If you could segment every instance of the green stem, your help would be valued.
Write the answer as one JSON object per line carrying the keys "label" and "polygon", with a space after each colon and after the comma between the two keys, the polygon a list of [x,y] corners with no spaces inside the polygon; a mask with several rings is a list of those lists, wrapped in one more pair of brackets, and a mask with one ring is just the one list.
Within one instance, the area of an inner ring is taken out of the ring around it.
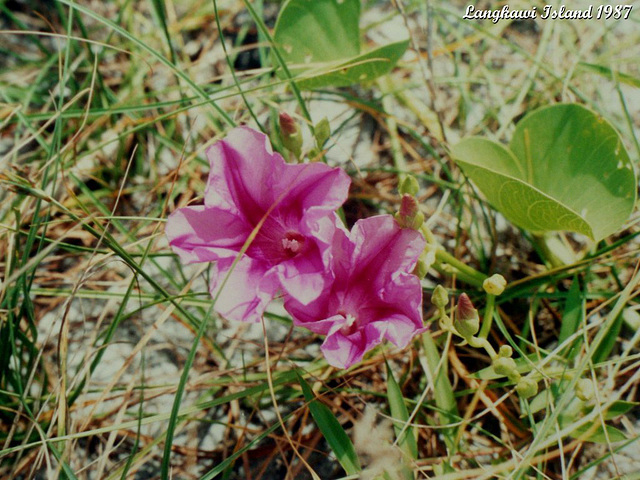
{"label": "green stem", "polygon": [[544,260],[548,261],[552,268],[556,268],[563,267],[574,264],[578,261],[576,254],[567,243],[562,241],[557,234],[549,233],[551,234],[535,235],[533,237],[536,244],[544,256]]}
{"label": "green stem", "polygon": [[474,348],[483,348],[493,361],[498,355],[498,354],[486,338],[474,337],[464,338],[470,346]]}
{"label": "green stem", "polygon": [[495,307],[495,295],[487,294],[487,300],[482,325],[478,337],[486,339],[491,329],[492,324],[493,320],[493,315]]}
{"label": "green stem", "polygon": [[[454,268],[458,272],[455,272],[460,279],[471,285],[481,288],[484,281],[487,277],[480,272],[458,260],[453,256],[447,252],[441,247],[437,245],[436,252],[436,260],[442,264],[447,264]],[[439,265],[434,266],[440,273],[449,274],[454,273]]]}

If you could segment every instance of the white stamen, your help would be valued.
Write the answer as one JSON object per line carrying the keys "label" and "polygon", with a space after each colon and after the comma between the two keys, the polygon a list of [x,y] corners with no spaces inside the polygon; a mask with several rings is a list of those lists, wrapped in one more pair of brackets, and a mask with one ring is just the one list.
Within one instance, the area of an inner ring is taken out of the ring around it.
{"label": "white stamen", "polygon": [[356,324],[357,318],[354,316],[350,314],[346,314],[344,323],[340,330],[344,335],[348,335],[352,333],[352,327]]}
{"label": "white stamen", "polygon": [[283,238],[282,241],[282,245],[285,250],[288,250],[292,252],[292,253],[296,253],[300,251],[301,246],[299,241],[295,239],[291,239]]}

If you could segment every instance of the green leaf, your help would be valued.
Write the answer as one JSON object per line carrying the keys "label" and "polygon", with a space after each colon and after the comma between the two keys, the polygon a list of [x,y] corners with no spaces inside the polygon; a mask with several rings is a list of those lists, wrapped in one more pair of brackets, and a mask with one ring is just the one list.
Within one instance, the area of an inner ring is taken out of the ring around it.
{"label": "green leaf", "polygon": [[618,342],[618,336],[622,328],[623,322],[623,317],[621,313],[615,319],[608,330],[607,334],[595,350],[591,358],[594,363],[597,364],[603,362],[609,358],[609,356]]}
{"label": "green leaf", "polygon": [[387,394],[391,416],[394,420],[394,430],[396,434],[396,439],[402,432],[402,438],[399,439],[398,444],[412,459],[418,459],[417,441],[414,433],[414,428],[409,426],[404,428],[409,419],[408,410],[401,390],[393,375],[388,363],[385,361],[387,368]]}
{"label": "green leaf", "polygon": [[632,212],[636,198],[636,180],[632,165],[618,133],[608,122],[583,106],[572,104],[561,104],[540,109],[526,116],[517,126],[509,149],[491,140],[473,137],[463,140],[452,149],[452,156],[483,193],[489,202],[515,225],[535,233],[563,230],[581,233],[595,240],[602,239],[618,230]]}
{"label": "green leaf", "polygon": [[312,417],[338,460],[348,475],[356,475],[361,469],[359,460],[352,442],[336,418],[328,407],[316,399],[311,388],[299,373],[296,372],[300,384],[306,401],[309,402],[309,407]]}
{"label": "green leaf", "polygon": [[395,65],[409,45],[409,40],[405,40],[386,45],[340,63],[331,63],[306,71],[296,82],[300,88],[308,90],[330,86],[339,87],[370,81],[389,72]]}
{"label": "green leaf", "polygon": [[[558,339],[558,343],[561,344],[568,338],[578,331],[583,322],[585,314],[585,297],[581,290],[578,278],[575,276],[568,294],[563,315],[561,328]],[[568,359],[575,358],[579,350],[578,348],[582,341],[581,335],[568,345],[563,351],[564,356]]]}
{"label": "green leaf", "polygon": [[550,400],[552,399],[552,395],[549,389],[544,389],[529,401],[529,413],[534,414],[538,412],[548,408]]}
{"label": "green leaf", "polygon": [[622,401],[616,401],[605,411],[604,416],[605,420],[609,420],[625,414],[632,410],[633,408],[637,407],[640,403],[636,402]]}
{"label": "green leaf", "polygon": [[274,40],[277,46],[284,52],[286,61],[296,64],[301,64],[342,60],[360,54],[359,24],[360,10],[360,0],[345,0],[341,2],[334,0],[289,0],[283,6],[276,23],[274,31]]}
{"label": "green leaf", "polygon": [[424,367],[429,379],[433,384],[435,402],[437,407],[440,424],[443,428],[442,433],[446,444],[451,453],[457,452],[458,446],[456,443],[456,427],[450,425],[458,422],[460,418],[455,397],[452,386],[447,375],[447,355],[441,357],[436,344],[429,331],[421,335],[422,344],[425,361]]}
{"label": "green leaf", "polygon": [[586,425],[576,428],[570,435],[571,437],[579,440],[605,444],[610,442],[613,443],[627,440],[627,436],[620,430],[610,425],[605,425],[606,433],[601,424],[594,428],[593,424],[591,425]]}
{"label": "green leaf", "polygon": [[588,63],[586,62],[579,62],[578,65],[581,69],[587,70],[600,75],[606,78],[611,79],[615,79],[621,82],[635,87],[640,89],[640,78],[635,77],[621,72],[614,71],[610,68],[602,65]]}
{"label": "green leaf", "polygon": [[[408,40],[392,43],[361,54],[359,25],[360,9],[360,0],[289,0],[283,6],[275,26],[273,38],[276,47],[285,61],[291,73],[301,77],[296,79],[299,88],[310,89],[328,86],[345,86],[365,81],[369,81],[390,71],[408,47]],[[279,69],[279,75],[284,77],[284,73]]]}

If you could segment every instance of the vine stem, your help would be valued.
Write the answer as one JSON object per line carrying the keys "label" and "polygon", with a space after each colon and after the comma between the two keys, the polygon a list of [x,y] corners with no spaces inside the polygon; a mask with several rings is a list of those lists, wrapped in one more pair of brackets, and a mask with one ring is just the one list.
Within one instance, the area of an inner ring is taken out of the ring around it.
{"label": "vine stem", "polygon": [[489,294],[487,295],[487,299],[482,325],[478,337],[482,338],[487,339],[489,332],[490,332],[493,320],[493,315],[495,308],[495,295]]}

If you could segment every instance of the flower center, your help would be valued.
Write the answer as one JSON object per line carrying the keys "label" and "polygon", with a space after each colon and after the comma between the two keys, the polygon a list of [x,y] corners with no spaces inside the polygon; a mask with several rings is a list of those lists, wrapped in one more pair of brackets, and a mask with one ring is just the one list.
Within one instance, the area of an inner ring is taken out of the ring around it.
{"label": "flower center", "polygon": [[358,326],[357,319],[356,317],[350,314],[343,314],[345,321],[343,325],[340,330],[342,334],[347,336],[352,334],[356,330]]}
{"label": "flower center", "polygon": [[298,232],[294,231],[286,231],[284,238],[281,239],[281,244],[283,249],[285,253],[288,257],[292,258],[299,254],[303,250],[305,242],[305,237]]}

